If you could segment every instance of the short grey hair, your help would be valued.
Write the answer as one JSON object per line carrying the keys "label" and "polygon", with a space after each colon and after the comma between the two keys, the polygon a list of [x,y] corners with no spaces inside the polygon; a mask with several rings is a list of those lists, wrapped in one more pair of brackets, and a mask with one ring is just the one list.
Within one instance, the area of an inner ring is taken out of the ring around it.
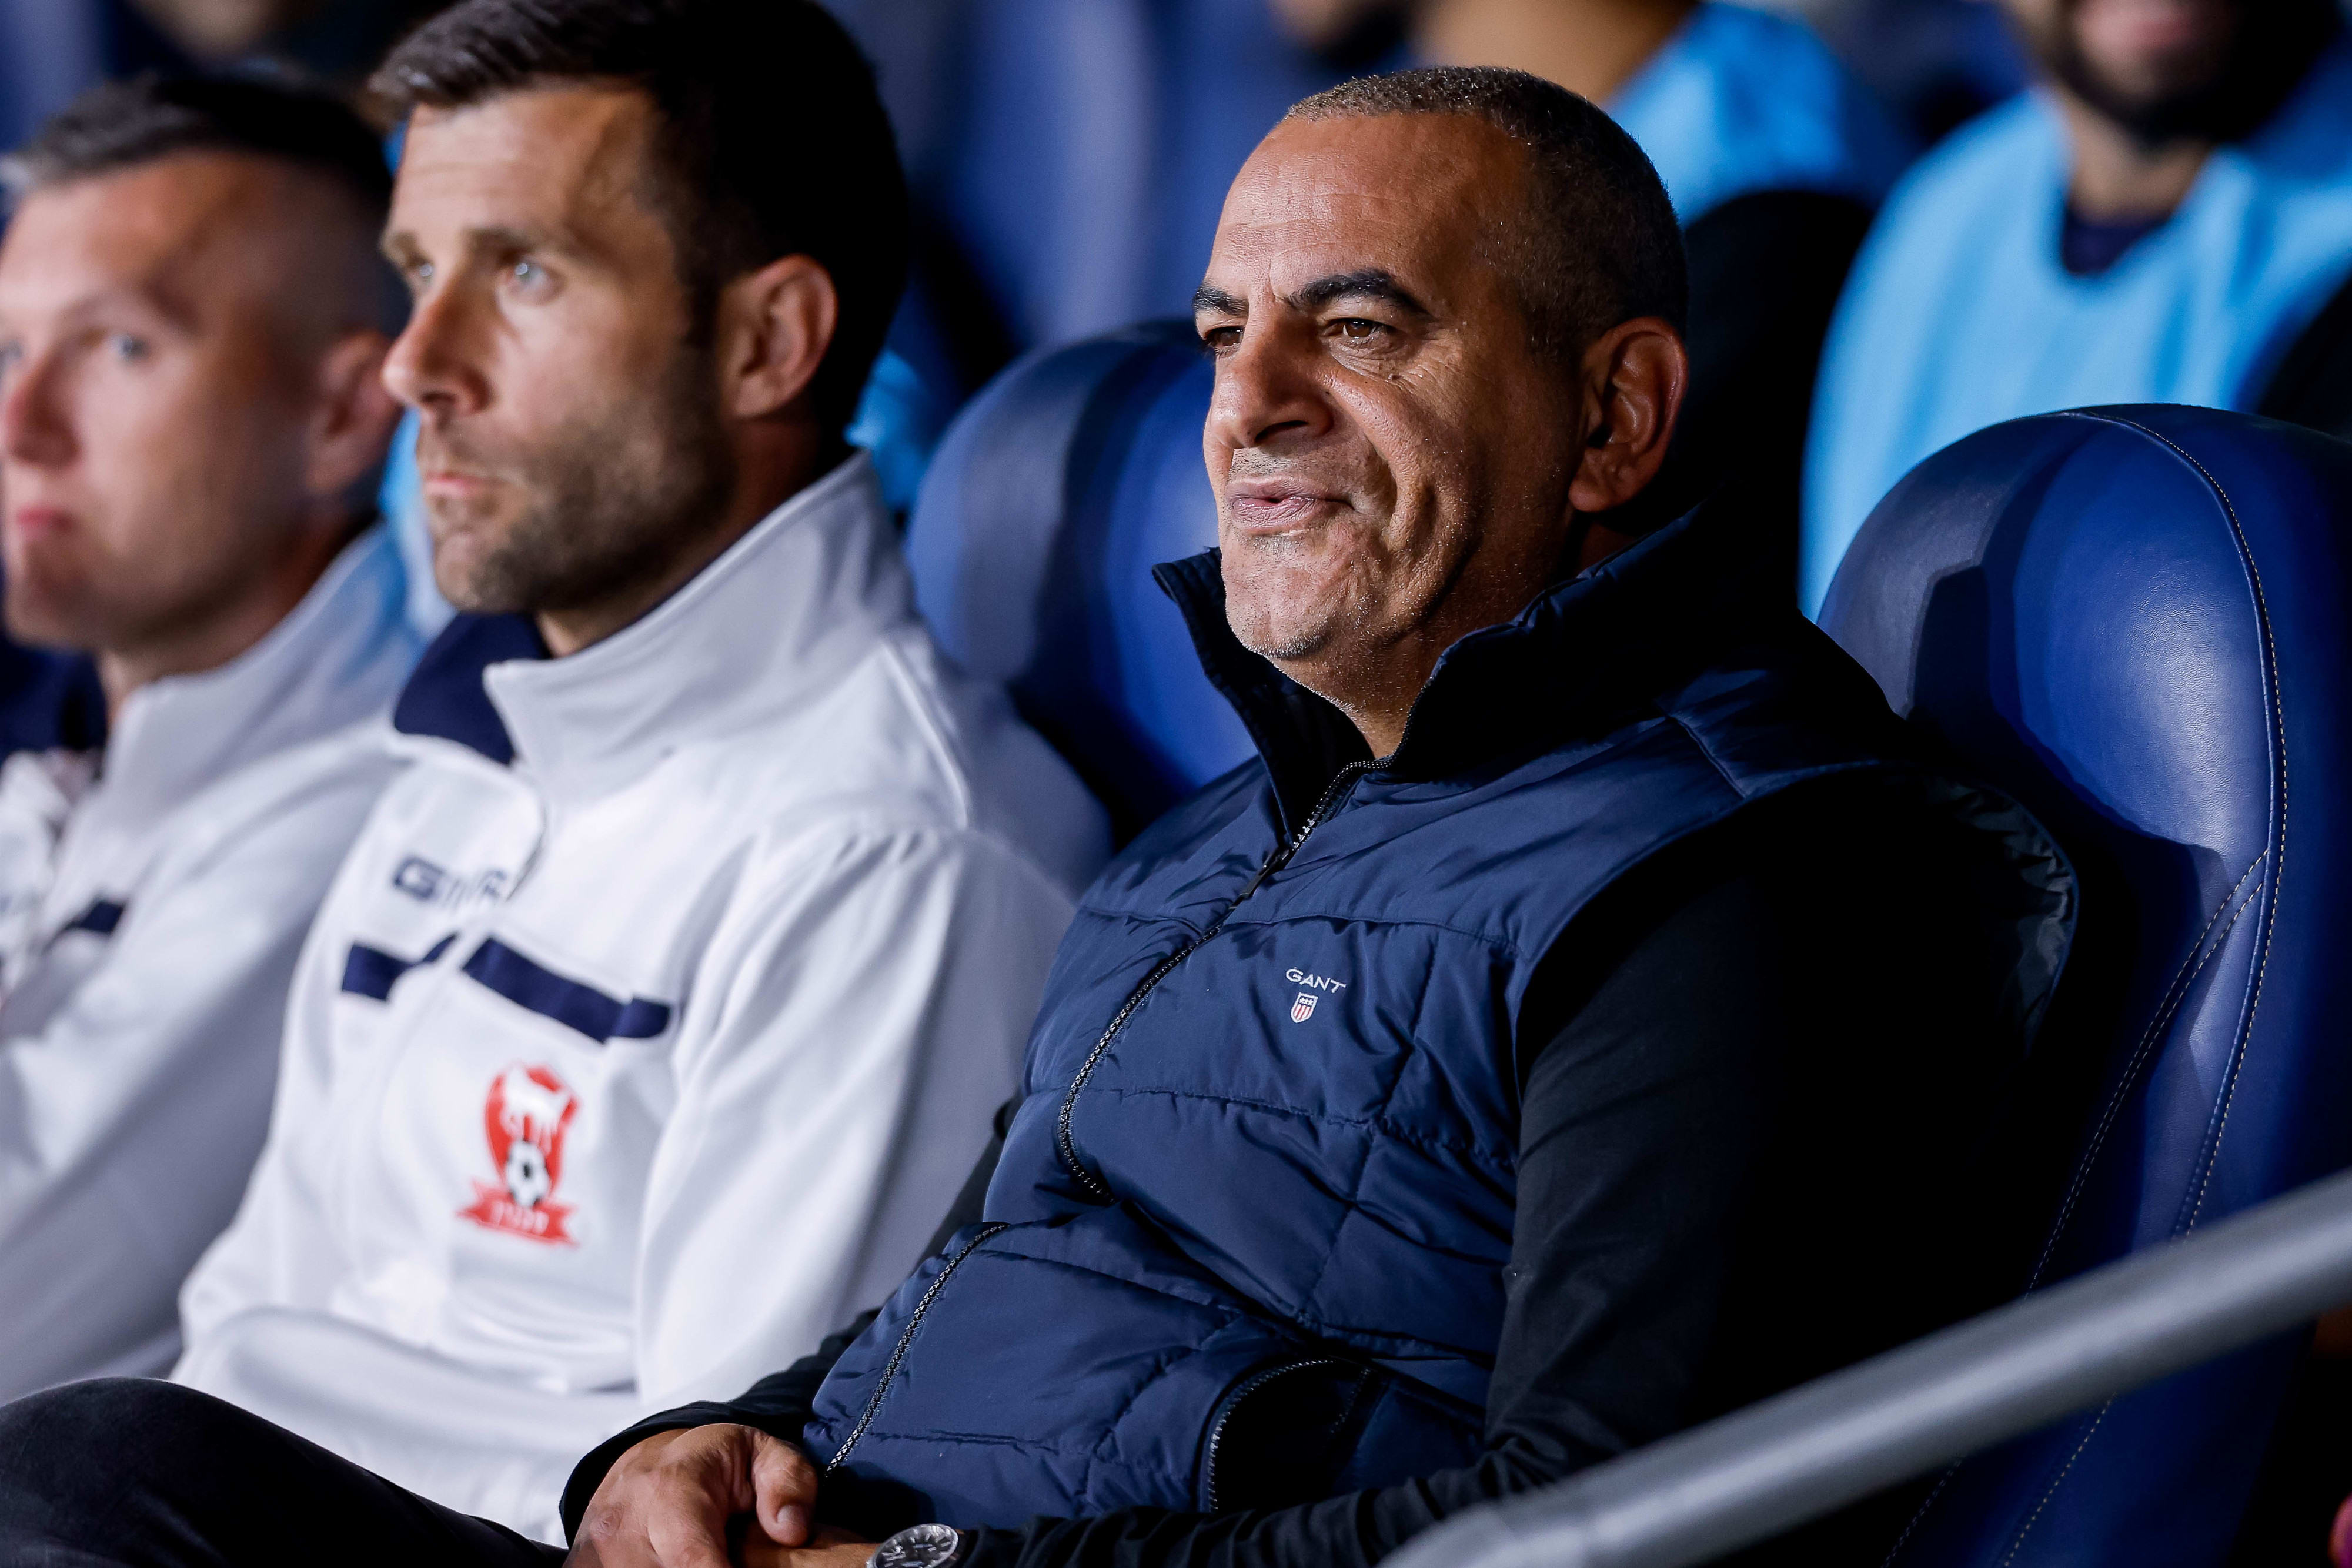
{"label": "short grey hair", "polygon": [[1688,312],[1686,264],[1675,214],[1656,171],[1633,139],[1591,102],[1549,81],[1520,70],[1493,67],[1439,67],[1351,79],[1298,102],[1285,118],[1306,120],[1400,115],[1458,115],[1484,120],[1519,144],[1528,157],[1528,203],[1507,240],[1507,256],[1538,350],[1571,360],[1602,332],[1625,320],[1657,316],[1682,330]]}

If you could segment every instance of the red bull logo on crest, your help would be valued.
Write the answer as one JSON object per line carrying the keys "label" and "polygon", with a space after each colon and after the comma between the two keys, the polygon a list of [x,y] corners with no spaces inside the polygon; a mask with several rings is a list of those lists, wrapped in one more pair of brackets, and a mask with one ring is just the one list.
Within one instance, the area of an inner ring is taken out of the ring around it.
{"label": "red bull logo on crest", "polygon": [[573,1092],[549,1068],[513,1063],[492,1082],[484,1111],[491,1163],[500,1175],[497,1183],[474,1180],[475,1202],[458,1211],[459,1216],[489,1228],[548,1243],[577,1245],[565,1224],[574,1207],[551,1201],[561,1177],[563,1140],[579,1103]]}

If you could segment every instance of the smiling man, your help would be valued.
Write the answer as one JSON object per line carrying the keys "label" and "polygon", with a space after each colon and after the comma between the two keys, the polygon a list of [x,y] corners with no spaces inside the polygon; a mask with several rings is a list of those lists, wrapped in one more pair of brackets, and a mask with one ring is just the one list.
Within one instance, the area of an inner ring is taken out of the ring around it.
{"label": "smiling man", "polygon": [[[2023,816],[1916,763],[1874,685],[1747,568],[1738,517],[1686,517],[1636,542],[1608,521],[1657,474],[1683,386],[1680,252],[1665,193],[1633,142],[1583,99],[1516,71],[1442,69],[1358,82],[1297,106],[1234,183],[1198,304],[1216,389],[1203,439],[1223,550],[1161,570],[1264,753],[1147,829],[1082,899],[1032,1033],[1022,1095],[935,1254],[869,1316],[738,1398],[656,1415],[595,1448],[566,1490],[575,1565],[1022,1566],[1367,1564],[1448,1512],[1561,1476],[1960,1311],[1969,1248],[1949,1218],[1975,1190],[1967,1154],[2046,989],[2067,916],[2062,867]],[[305,1554],[527,1564],[534,1552],[220,1411],[173,1440],[123,1417],[141,1397],[111,1385],[0,1415],[0,1549],[92,1562],[206,1563]]]}

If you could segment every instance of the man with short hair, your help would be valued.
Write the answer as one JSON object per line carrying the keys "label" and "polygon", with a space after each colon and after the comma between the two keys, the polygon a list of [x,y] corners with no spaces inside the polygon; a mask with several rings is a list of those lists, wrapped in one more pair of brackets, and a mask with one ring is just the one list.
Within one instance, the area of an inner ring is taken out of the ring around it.
{"label": "man with short hair", "polygon": [[20,752],[0,768],[0,1391],[12,1396],[79,1375],[165,1371],[177,1347],[175,1294],[189,1268],[232,1217],[264,1137],[288,990],[306,928],[391,767],[372,733],[416,658],[400,566],[369,499],[398,413],[378,375],[402,308],[374,246],[392,182],[373,132],[324,94],[265,82],[189,79],[100,89],[59,114],[7,167],[16,209],[0,248],[0,526],[9,633],[94,654],[113,724],[103,747]]}
{"label": "man with short hair", "polygon": [[467,0],[409,37],[378,78],[407,131],[383,246],[415,298],[383,380],[420,420],[418,463],[440,589],[460,610],[398,699],[394,742],[406,763],[354,846],[315,926],[295,990],[270,1139],[237,1219],[187,1281],[179,1381],[269,1416],[444,1502],[553,1536],[561,1482],[582,1450],[654,1407],[722,1394],[800,1353],[914,1264],[1012,1082],[1050,958],[1105,837],[1099,809],[1003,698],[949,668],[912,610],[910,583],[868,462],[843,436],[898,295],[907,226],[893,143],[864,61],[814,0]]}
{"label": "man with short hair", "polygon": [[2243,410],[2352,436],[2352,43],[2337,0],[2003,0],[2039,59],[2043,83],[1961,129],[1921,161],[1888,202],[1858,257],[1825,346],[1806,464],[1801,587],[1804,609],[1816,613],[1850,543],[1878,500],[1917,462],[1971,432],[2005,420],[2088,404],[2174,402]]}
{"label": "man with short hair", "polygon": [[[1339,1565],[1369,1563],[1448,1512],[1555,1479],[1963,1311],[1975,1257],[1958,1217],[1985,1201],[1969,1157],[2053,980],[2071,909],[2063,862],[2023,814],[1920,763],[1870,680],[1748,570],[1740,517],[1693,513],[1634,541],[1607,525],[1659,472],[1686,374],[1677,233],[1664,191],[1633,141],[1583,99],[1517,71],[1442,68],[1358,82],[1302,103],[1266,138],[1235,182],[1195,311],[1216,380],[1203,441],[1223,549],[1161,570],[1263,751],[1134,841],[1085,897],[1038,1015],[1019,1103],[939,1248],[878,1312],[742,1396],[660,1414],[595,1448],[567,1488],[575,1564]],[[365,1551],[479,1564],[552,1562],[229,1410],[117,1382],[0,1412],[0,1552],[170,1564]]]}

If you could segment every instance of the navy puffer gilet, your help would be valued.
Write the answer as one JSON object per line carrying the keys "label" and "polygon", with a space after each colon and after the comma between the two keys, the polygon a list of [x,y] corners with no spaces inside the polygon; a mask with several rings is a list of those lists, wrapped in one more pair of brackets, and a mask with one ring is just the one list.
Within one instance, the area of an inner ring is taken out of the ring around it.
{"label": "navy puffer gilet", "polygon": [[1160,570],[1190,617],[1210,673],[1248,721],[1263,756],[1175,809],[1138,840],[1088,892],[1059,953],[1028,1051],[1024,1093],[979,1225],[919,1270],[832,1370],[803,1441],[835,1466],[824,1485],[874,1498],[865,1515],[982,1526],[1148,1505],[1187,1511],[1301,1500],[1475,1461],[1503,1311],[1515,1206],[1518,1018],[1538,965],[1596,897],[1664,848],[1809,782],[1869,769],[1914,769],[1903,730],[1867,676],[1789,608],[1754,604],[1702,512],[1683,519],[1446,652],[1392,759],[1374,767],[1343,719],[1230,638],[1213,554]]}

